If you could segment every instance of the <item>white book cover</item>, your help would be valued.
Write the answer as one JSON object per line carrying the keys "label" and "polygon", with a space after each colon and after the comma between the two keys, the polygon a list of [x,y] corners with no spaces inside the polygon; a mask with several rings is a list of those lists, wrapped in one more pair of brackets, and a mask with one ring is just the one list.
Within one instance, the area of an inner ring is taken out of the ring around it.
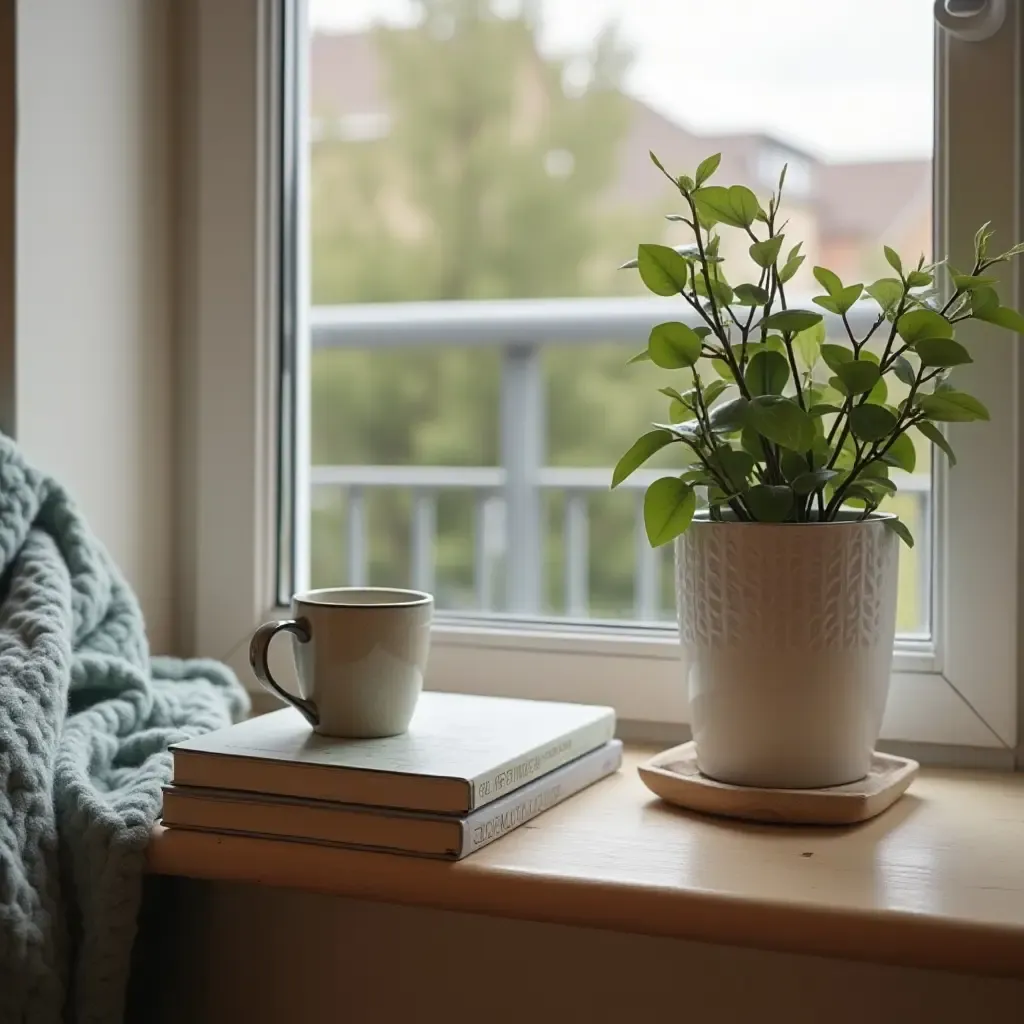
{"label": "white book cover", "polygon": [[225,789],[448,814],[466,814],[608,742],[615,733],[615,713],[611,707],[424,691],[407,734],[379,739],[340,739],[317,735],[297,711],[288,707],[173,746],[175,785]]}
{"label": "white book cover", "polygon": [[163,823],[167,828],[184,828],[326,844],[460,860],[619,769],[622,761],[622,743],[614,739],[600,747],[461,818],[281,797],[263,797],[252,794],[219,790],[165,787]]}

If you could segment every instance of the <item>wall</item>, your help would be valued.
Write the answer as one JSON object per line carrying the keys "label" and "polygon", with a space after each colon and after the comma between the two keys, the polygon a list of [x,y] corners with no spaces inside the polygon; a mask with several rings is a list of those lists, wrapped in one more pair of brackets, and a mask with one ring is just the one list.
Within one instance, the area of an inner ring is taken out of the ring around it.
{"label": "wall", "polygon": [[372,1024],[452,1024],[458,1021],[517,1024],[525,1020],[611,1024],[682,1021],[706,1024],[784,1021],[788,1024],[907,1024],[1019,1019],[1024,999],[1024,982],[893,968],[606,932],[367,903],[298,892],[170,879],[150,879],[129,1021],[150,1024],[186,1020],[201,1024],[225,1021]]}
{"label": "wall", "polygon": [[167,649],[172,640],[172,442],[171,369],[172,331],[169,167],[171,123],[168,50],[170,3],[166,0],[21,0],[17,5],[17,82],[18,104],[16,292],[16,436],[31,457],[66,483],[140,595],[154,650]]}

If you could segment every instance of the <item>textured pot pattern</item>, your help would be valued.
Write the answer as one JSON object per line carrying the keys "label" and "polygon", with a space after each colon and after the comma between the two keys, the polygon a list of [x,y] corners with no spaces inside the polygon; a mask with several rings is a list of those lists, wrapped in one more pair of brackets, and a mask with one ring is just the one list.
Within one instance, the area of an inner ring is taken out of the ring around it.
{"label": "textured pot pattern", "polygon": [[880,518],[822,524],[717,523],[698,518],[676,544],[678,610],[681,641],[687,655],[692,722],[701,771],[714,778],[743,785],[810,788],[846,783],[866,775],[881,726],[891,671],[897,596],[898,540]]}

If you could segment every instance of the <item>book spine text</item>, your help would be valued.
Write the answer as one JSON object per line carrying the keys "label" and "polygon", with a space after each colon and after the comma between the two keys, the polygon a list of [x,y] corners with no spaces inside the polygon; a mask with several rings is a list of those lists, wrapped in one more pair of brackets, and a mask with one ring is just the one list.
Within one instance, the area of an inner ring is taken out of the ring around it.
{"label": "book spine text", "polygon": [[511,795],[474,813],[463,823],[463,840],[461,858],[492,842],[602,778],[616,771],[622,763],[622,743],[613,741],[600,749],[583,756],[577,763],[556,773],[550,780],[540,779],[528,786],[520,795]]}
{"label": "book spine text", "polygon": [[532,750],[517,760],[509,762],[490,772],[473,780],[471,809],[477,809],[568,763],[581,755],[602,745],[613,738],[616,717],[611,713],[605,717],[597,720],[578,730],[542,747]]}

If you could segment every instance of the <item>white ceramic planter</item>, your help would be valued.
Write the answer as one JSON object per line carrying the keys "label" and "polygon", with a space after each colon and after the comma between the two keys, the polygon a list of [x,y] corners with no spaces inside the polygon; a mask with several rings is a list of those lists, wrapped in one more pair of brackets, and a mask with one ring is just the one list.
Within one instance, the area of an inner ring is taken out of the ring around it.
{"label": "white ceramic planter", "polygon": [[898,540],[879,515],[863,522],[850,518],[827,524],[772,524],[711,521],[700,512],[687,532],[676,541],[677,596],[681,640],[689,670],[690,709],[699,767],[703,773],[722,782],[759,787],[814,788],[846,783],[865,777],[879,732],[888,692],[894,640],[897,592]]}

